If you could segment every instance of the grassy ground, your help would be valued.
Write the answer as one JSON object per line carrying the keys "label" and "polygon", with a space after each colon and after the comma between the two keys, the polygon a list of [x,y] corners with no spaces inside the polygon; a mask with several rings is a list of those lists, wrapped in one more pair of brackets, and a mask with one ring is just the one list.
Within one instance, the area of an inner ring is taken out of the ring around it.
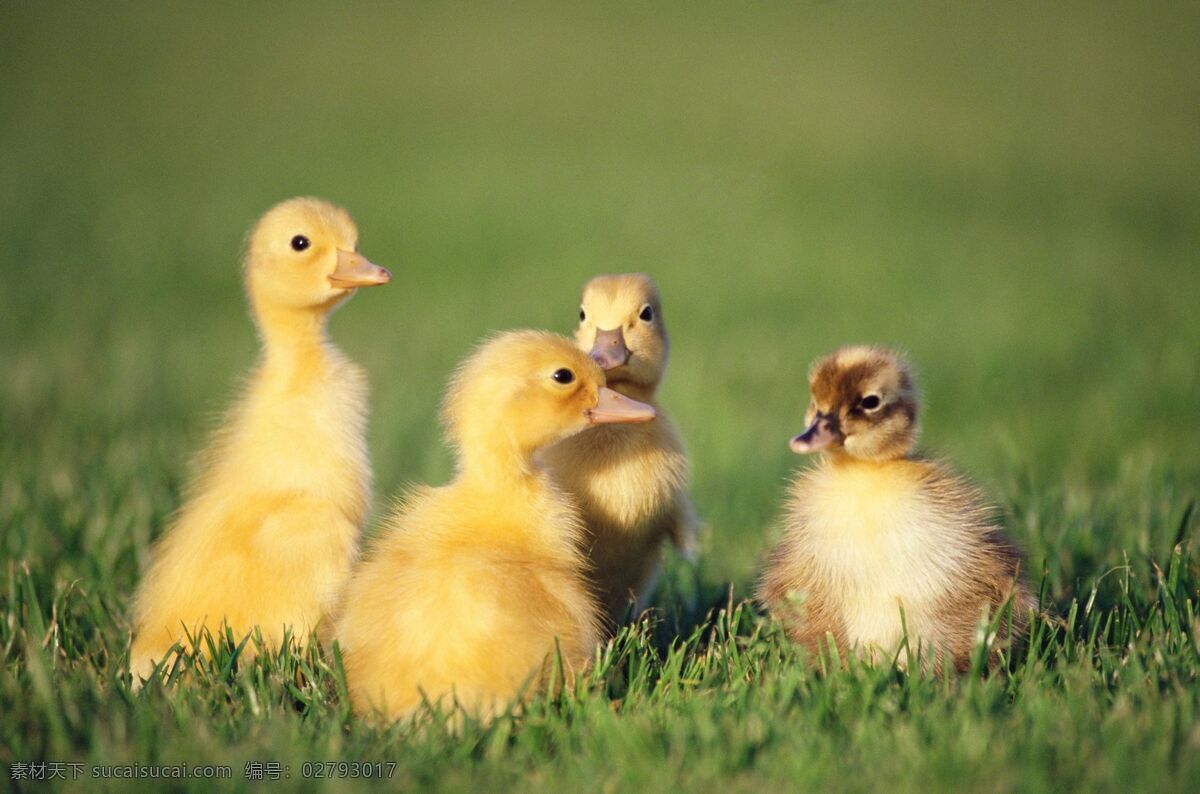
{"label": "grassy ground", "polygon": [[[1200,13],[1178,5],[881,8],[865,4],[630,5],[586,12],[549,3],[472,9],[429,4],[284,13],[271,4],[5,4],[0,9],[0,738],[0,765],[33,762],[229,764],[242,788],[246,761],[277,762],[313,789],[353,787],[354,781],[304,779],[305,760],[394,761],[394,784],[448,789],[767,790],[782,788],[1195,790],[1200,784],[1200,545],[1194,508],[1200,485],[1200,48]],[[358,296],[334,321],[336,340],[371,373],[378,505],[408,482],[444,482],[451,464],[432,419],[450,368],[487,330],[523,326],[570,329],[581,282],[596,272],[643,269],[660,280],[675,346],[663,397],[694,454],[696,504],[710,527],[696,577],[673,560],[656,625],[620,637],[578,694],[536,704],[530,714],[452,736],[436,720],[416,731],[371,729],[349,718],[335,659],[310,648],[229,669],[230,653],[168,688],[131,694],[123,679],[130,592],[189,475],[188,463],[255,356],[236,261],[244,230],[270,203],[300,192],[344,202],[359,219],[364,253],[395,270],[392,286]],[[987,485],[1064,626],[1042,625],[1005,671],[936,682],[883,668],[814,673],[741,598],[748,594],[794,459],[785,441],[800,426],[807,362],[842,342],[899,344],[918,362],[928,403],[925,440]]]}

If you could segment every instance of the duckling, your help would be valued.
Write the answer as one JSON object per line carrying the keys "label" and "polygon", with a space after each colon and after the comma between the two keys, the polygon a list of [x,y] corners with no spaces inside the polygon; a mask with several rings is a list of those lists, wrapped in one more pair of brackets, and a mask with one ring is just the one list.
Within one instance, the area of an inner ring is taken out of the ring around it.
{"label": "duckling", "polygon": [[391,273],[359,255],[357,227],[345,210],[314,198],[295,198],[275,206],[260,219],[248,239],[244,263],[245,284],[262,345],[261,357],[243,393],[201,459],[201,472],[184,503],[152,551],[151,563],[134,597],[131,671],[137,687],[176,642],[184,646],[205,627],[214,633],[227,626],[239,637],[260,626],[266,641],[279,644],[287,627],[302,638],[321,623],[348,577],[369,503],[371,474],[365,440],[367,385],[363,373],[328,341],[327,317],[359,288],[386,284]]}
{"label": "duckling", "polygon": [[996,524],[980,490],[941,462],[915,455],[919,402],[909,364],[894,352],[876,347],[844,347],[815,363],[810,372],[811,401],[806,414],[807,430],[791,439],[790,448],[798,454],[823,452],[822,460],[795,479],[786,509],[784,538],[771,554],[758,590],[758,599],[782,621],[791,639],[816,651],[833,638],[840,653],[851,650],[876,660],[897,651],[907,629],[909,648],[939,673],[950,665],[961,672],[969,666],[977,625],[985,613],[993,616],[1011,597],[1013,634],[1021,634],[1034,602],[1019,575],[1021,555]]}
{"label": "duckling", "polygon": [[653,280],[644,274],[600,275],[585,284],[575,337],[579,345],[604,369],[609,387],[630,398],[652,404],[659,412],[655,423],[611,426],[573,437],[546,450],[542,457],[558,483],[580,503],[587,528],[584,542],[602,604],[611,627],[649,601],[660,573],[663,544],[667,540],[694,562],[696,519],[688,494],[689,462],[677,432],[653,399],[666,370],[669,346],[659,292]]}
{"label": "duckling", "polygon": [[596,424],[650,421],[655,409],[606,389],[602,370],[566,339],[545,332],[517,331],[500,335],[483,344],[455,373],[445,398],[444,417],[458,459],[456,476],[448,486],[413,490],[386,523],[384,531],[351,579],[336,628],[352,704],[357,713],[395,720],[411,715],[425,700],[487,719],[526,692],[551,683],[557,656],[566,679],[587,665],[601,636],[594,595],[588,591],[578,539],[582,529],[578,510],[534,461],[537,450]]}

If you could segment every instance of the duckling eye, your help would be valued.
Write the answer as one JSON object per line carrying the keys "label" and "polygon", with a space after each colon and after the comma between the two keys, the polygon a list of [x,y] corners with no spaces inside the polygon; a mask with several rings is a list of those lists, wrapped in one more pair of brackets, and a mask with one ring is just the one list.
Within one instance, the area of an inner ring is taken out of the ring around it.
{"label": "duckling eye", "polygon": [[290,242],[291,248],[296,251],[303,251],[310,247],[311,241],[305,235],[295,235]]}
{"label": "duckling eye", "polygon": [[860,401],[860,404],[863,409],[869,411],[876,409],[881,405],[881,398],[877,395],[872,394],[864,396]]}
{"label": "duckling eye", "polygon": [[585,310],[581,307],[579,313],[579,318],[581,322],[585,321],[586,319],[586,314]]}
{"label": "duckling eye", "polygon": [[653,311],[651,306],[647,303],[641,310],[639,317],[642,321],[649,322],[653,320]]}
{"label": "duckling eye", "polygon": [[575,380],[575,374],[569,369],[565,368],[561,368],[552,373],[552,379],[559,384],[569,384]]}

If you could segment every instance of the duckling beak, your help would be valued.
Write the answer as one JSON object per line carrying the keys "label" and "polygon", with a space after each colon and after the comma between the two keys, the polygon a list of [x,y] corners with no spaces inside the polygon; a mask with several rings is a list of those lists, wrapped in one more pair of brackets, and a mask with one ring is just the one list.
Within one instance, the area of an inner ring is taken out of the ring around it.
{"label": "duckling beak", "polygon": [[618,327],[610,330],[597,330],[590,356],[596,364],[606,371],[619,367],[627,363],[631,353],[626,347],[622,329]]}
{"label": "duckling beak", "polygon": [[391,279],[391,275],[388,270],[372,263],[360,254],[339,249],[336,268],[327,278],[334,287],[345,289],[349,289],[387,284]]}
{"label": "duckling beak", "polygon": [[789,447],[796,454],[806,454],[816,452],[824,449],[841,440],[841,435],[836,425],[836,421],[831,417],[818,413],[811,424],[805,432],[792,438]]}
{"label": "duckling beak", "polygon": [[656,410],[653,406],[633,400],[606,387],[600,387],[597,405],[584,413],[591,424],[623,423],[642,423],[652,421],[656,416]]}

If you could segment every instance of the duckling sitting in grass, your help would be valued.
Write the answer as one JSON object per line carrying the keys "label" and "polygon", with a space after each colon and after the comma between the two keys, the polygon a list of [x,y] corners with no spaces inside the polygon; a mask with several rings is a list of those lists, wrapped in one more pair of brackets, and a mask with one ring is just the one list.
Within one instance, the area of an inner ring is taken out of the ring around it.
{"label": "duckling sitting in grass", "polygon": [[203,469],[187,500],[153,550],[151,563],[134,597],[134,632],[130,665],[136,687],[177,642],[185,646],[205,628],[215,634],[228,626],[238,639],[260,626],[265,641],[279,645],[288,626],[297,637],[306,637],[328,613],[349,574],[369,502],[371,475],[365,440],[367,387],[364,374],[329,342],[326,330],[327,317],[360,287],[386,284],[391,274],[358,254],[358,232],[348,213],[317,198],[297,198],[278,205],[264,215],[249,237],[244,271],[247,290],[264,352],[243,394],[202,459]]}
{"label": "duckling sitting in grass", "polygon": [[582,529],[577,509],[534,461],[536,451],[595,424],[650,421],[655,409],[604,388],[604,373],[568,340],[543,332],[519,331],[502,334],[487,342],[461,366],[449,386],[444,409],[449,436],[458,454],[457,475],[447,487],[419,489],[408,495],[352,578],[336,628],[352,704],[358,713],[393,720],[411,715],[424,701],[489,719],[523,692],[558,683],[555,668],[568,680],[587,665],[600,638],[597,608],[587,583],[579,538]]}
{"label": "duckling sitting in grass", "polygon": [[814,650],[825,650],[830,636],[841,654],[851,650],[874,659],[891,658],[907,634],[908,650],[939,672],[950,665],[961,672],[969,666],[979,622],[994,615],[1011,599],[1012,633],[1021,633],[1034,603],[1019,576],[1021,555],[994,522],[991,511],[979,489],[941,463],[914,455],[919,404],[909,365],[893,352],[875,347],[846,347],[817,362],[810,372],[811,400],[806,417],[807,429],[790,441],[792,450],[801,454],[822,452],[822,460],[795,479],[786,510],[784,538],[771,555],[758,591],[758,599],[783,622],[791,639]]}
{"label": "duckling sitting in grass", "polygon": [[[574,496],[582,508],[586,529],[584,542],[604,611],[614,626],[631,610],[647,606],[660,573],[663,543],[669,540],[691,560],[695,552],[695,516],[688,494],[689,462],[676,430],[659,409],[658,419],[651,424],[611,426],[576,436],[546,450],[542,458],[559,484]],[[669,345],[657,286],[642,273],[598,276],[585,285],[576,340],[605,371],[609,387],[629,397],[652,404],[666,367]]]}

